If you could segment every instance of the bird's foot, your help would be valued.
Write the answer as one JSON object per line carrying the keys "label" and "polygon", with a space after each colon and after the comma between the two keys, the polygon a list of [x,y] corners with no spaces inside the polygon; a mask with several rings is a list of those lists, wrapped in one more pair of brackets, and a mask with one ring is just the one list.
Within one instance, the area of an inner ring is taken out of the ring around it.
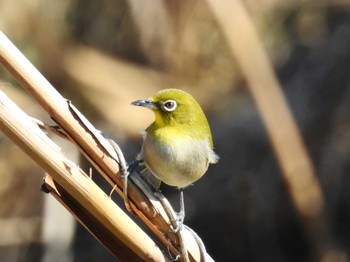
{"label": "bird's foot", "polygon": [[175,212],[172,207],[168,200],[163,195],[159,189],[154,192],[154,196],[158,198],[162,204],[164,208],[170,219],[173,230],[174,233],[178,233],[182,229],[184,224],[183,224],[185,216],[185,211],[184,207],[183,194],[181,189],[180,192],[180,210],[179,212]]}
{"label": "bird's foot", "polygon": [[177,226],[173,229],[174,233],[178,233],[183,228],[185,215],[184,212],[180,211],[181,212],[176,213],[176,217],[175,218],[176,222],[175,223]]}
{"label": "bird's foot", "polygon": [[135,169],[143,163],[143,160],[141,159],[137,159],[139,160],[135,160],[128,163],[127,166],[126,172],[127,174],[128,175],[134,172]]}

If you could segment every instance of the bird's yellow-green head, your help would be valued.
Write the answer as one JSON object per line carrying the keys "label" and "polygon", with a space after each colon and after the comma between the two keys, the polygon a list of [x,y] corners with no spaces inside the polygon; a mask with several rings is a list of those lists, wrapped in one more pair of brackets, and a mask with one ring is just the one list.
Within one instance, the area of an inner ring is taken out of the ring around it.
{"label": "bird's yellow-green head", "polygon": [[189,94],[184,91],[177,89],[166,89],[156,93],[148,99],[133,101],[132,105],[150,108],[155,114],[155,120],[147,130],[147,132],[155,132],[155,130],[166,127],[167,128],[171,128],[172,132],[176,134],[185,134],[191,136],[195,139],[207,139],[212,149],[213,147],[212,138],[210,128],[206,117],[197,101]]}

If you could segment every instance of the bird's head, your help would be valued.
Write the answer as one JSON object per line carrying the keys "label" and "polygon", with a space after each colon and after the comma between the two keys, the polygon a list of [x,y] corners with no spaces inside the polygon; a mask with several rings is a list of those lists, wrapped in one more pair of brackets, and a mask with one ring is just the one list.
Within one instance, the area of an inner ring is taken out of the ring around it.
{"label": "bird's head", "polygon": [[148,99],[138,100],[131,103],[133,105],[146,107],[152,110],[155,114],[155,122],[152,124],[154,128],[160,128],[170,126],[185,131],[191,132],[195,136],[200,136],[200,138],[209,137],[210,142],[211,144],[211,134],[208,122],[198,102],[189,94],[184,91],[177,89],[165,89],[156,93]]}

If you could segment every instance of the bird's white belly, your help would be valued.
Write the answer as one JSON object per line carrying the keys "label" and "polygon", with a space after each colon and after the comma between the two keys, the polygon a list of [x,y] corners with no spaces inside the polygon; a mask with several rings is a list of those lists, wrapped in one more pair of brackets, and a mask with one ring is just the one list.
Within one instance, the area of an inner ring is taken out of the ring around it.
{"label": "bird's white belly", "polygon": [[183,188],[188,186],[200,178],[207,170],[209,161],[208,156],[208,149],[212,152],[209,148],[207,141],[199,140],[194,140],[191,138],[179,139],[170,145],[168,144],[162,144],[151,135],[146,135],[141,153],[146,165],[154,175],[167,185]]}

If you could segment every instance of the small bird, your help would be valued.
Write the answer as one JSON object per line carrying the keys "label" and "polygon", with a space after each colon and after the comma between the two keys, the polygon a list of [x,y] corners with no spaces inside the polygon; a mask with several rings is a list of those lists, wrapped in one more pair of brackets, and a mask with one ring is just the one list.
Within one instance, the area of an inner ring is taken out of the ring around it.
{"label": "small bird", "polygon": [[213,150],[213,142],[210,128],[206,117],[197,101],[189,94],[184,91],[177,89],[165,89],[156,93],[148,99],[133,101],[131,105],[146,107],[152,110],[155,115],[155,120],[146,130],[142,147],[141,152],[138,158],[155,177],[166,184],[180,189],[180,206],[179,219],[181,226],[185,215],[182,189],[190,185],[202,177],[208,168],[209,164],[217,163],[218,157]]}

